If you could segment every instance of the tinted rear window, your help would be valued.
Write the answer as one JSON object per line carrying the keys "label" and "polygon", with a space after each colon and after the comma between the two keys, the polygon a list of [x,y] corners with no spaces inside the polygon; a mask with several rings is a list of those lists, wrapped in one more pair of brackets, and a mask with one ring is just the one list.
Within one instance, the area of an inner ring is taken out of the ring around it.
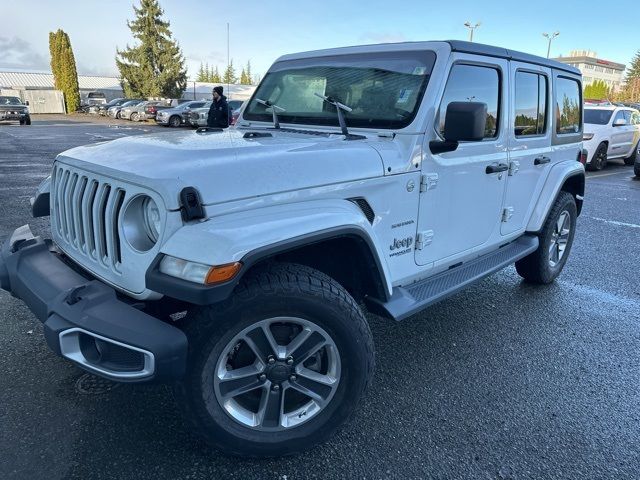
{"label": "tinted rear window", "polygon": [[580,132],[581,128],[582,110],[582,104],[580,84],[575,80],[559,76],[556,80],[556,134],[574,134]]}

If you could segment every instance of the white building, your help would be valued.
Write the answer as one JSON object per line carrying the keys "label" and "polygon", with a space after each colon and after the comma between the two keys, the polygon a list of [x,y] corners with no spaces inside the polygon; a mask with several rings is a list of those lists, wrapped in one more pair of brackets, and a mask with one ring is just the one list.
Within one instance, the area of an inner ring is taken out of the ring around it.
{"label": "white building", "polygon": [[573,66],[579,69],[583,76],[583,85],[585,86],[590,84],[597,80],[603,81],[611,88],[615,91],[619,89],[623,82],[625,66],[626,65],[597,58],[597,53],[589,50],[572,50],[569,56],[560,56],[554,60]]}

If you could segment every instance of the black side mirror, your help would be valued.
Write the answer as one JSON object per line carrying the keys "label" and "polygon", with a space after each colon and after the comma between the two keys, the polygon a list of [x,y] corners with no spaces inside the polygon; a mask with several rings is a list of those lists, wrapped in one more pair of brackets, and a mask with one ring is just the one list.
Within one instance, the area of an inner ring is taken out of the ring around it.
{"label": "black side mirror", "polygon": [[456,150],[460,141],[482,141],[484,137],[487,115],[487,104],[479,102],[451,102],[447,107],[444,126],[444,141],[431,141],[429,146],[432,153],[437,154]]}
{"label": "black side mirror", "polygon": [[29,101],[27,101],[29,100],[25,101],[25,105],[28,106],[29,106]]}

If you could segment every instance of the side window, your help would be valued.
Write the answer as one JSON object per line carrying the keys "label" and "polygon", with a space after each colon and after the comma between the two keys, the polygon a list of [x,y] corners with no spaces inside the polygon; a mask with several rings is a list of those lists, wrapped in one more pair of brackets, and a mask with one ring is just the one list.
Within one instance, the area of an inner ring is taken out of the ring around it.
{"label": "side window", "polygon": [[485,129],[485,138],[491,138],[496,137],[498,132],[499,113],[500,74],[496,68],[467,65],[454,65],[451,70],[440,107],[438,124],[439,132],[443,136],[447,105],[452,102],[463,101],[481,102],[487,104],[487,119]]}
{"label": "side window", "polygon": [[514,129],[516,137],[545,134],[546,129],[547,82],[546,76],[539,74],[517,71],[515,81],[515,122]]}
{"label": "side window", "polygon": [[578,133],[581,129],[582,115],[580,86],[578,82],[572,79],[561,77],[556,78],[556,90],[555,94],[556,102],[555,108],[556,112],[556,134],[573,134]]}
{"label": "side window", "polygon": [[636,112],[633,112],[632,117],[632,124],[635,125],[640,125],[640,114]]}
{"label": "side window", "polygon": [[621,120],[626,120],[623,109],[617,112],[613,120],[612,125],[615,124],[616,121]]}
{"label": "side window", "polygon": [[632,123],[632,112],[629,110],[624,110],[624,117],[627,123],[627,125],[631,125]]}

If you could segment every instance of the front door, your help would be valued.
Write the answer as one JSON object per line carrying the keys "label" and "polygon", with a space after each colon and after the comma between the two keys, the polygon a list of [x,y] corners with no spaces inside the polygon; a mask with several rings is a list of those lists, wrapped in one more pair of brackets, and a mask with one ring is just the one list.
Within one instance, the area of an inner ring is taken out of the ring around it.
{"label": "front door", "polygon": [[509,139],[510,168],[508,173],[501,230],[501,235],[508,235],[525,230],[527,220],[542,188],[551,166],[553,155],[551,151],[551,125],[549,92],[552,79],[550,69],[511,61],[511,66],[510,118]]}
{"label": "front door", "polygon": [[[482,57],[466,54],[453,54],[451,61],[450,73],[442,94],[434,125],[434,131],[426,132],[425,159],[422,166],[424,178],[423,192],[420,199],[416,261],[420,265],[432,265],[437,268],[447,264],[452,264],[494,241],[498,242],[501,210],[508,165],[506,117],[503,106],[507,104],[506,92],[509,79],[508,62],[502,59]],[[447,106],[452,101],[473,101],[487,104],[487,120],[484,140],[477,142],[461,142],[456,151],[433,155],[429,150],[429,140],[441,139]]]}
{"label": "front door", "polygon": [[[631,114],[624,110],[620,110],[616,112],[612,121],[612,127],[611,142],[607,155],[613,158],[615,157],[628,156],[632,149],[632,144],[635,134],[635,127],[630,124]],[[623,125],[615,126],[617,121],[625,122]]]}

